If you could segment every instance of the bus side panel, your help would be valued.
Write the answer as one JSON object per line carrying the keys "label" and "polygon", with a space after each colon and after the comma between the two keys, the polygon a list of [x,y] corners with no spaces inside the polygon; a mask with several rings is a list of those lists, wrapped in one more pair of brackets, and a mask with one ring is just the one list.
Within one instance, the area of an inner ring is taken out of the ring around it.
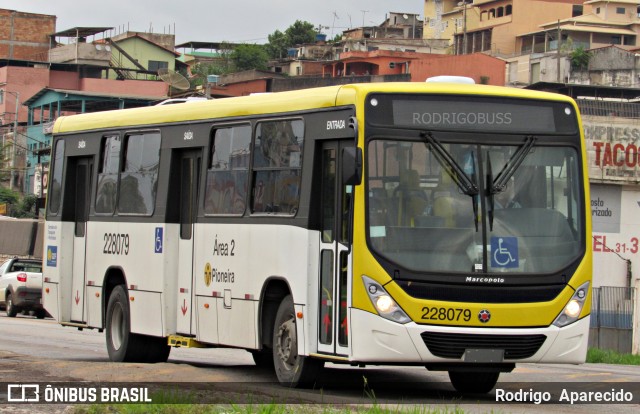
{"label": "bus side panel", "polygon": [[[198,310],[196,314],[196,329],[198,334],[196,338],[198,341],[215,344],[219,343],[218,334],[218,307],[217,302],[223,300],[212,296],[196,296],[196,309]],[[243,324],[243,325],[247,325],[245,320]]]}
{"label": "bus side panel", "polygon": [[249,321],[256,321],[257,317],[255,301],[226,297],[221,298],[223,299],[218,298],[217,304],[219,344],[243,347],[253,349],[258,348],[257,339],[257,331],[255,323],[246,323]]}
{"label": "bus side panel", "polygon": [[[162,263],[162,267],[163,287],[161,287],[162,296],[163,336],[168,336],[177,333],[177,317],[178,307],[177,303],[178,281],[178,248],[178,243],[180,235],[180,229],[178,224],[163,223],[162,225],[158,224],[155,229],[163,227],[162,234],[162,238],[157,238],[154,250],[154,259]],[[156,252],[156,250],[160,250],[160,245],[162,252]]]}
{"label": "bus side panel", "polygon": [[[91,235],[87,240],[87,284],[101,287],[105,285],[105,278],[110,269],[120,269],[124,276],[129,294],[134,300],[130,301],[131,319],[131,332],[159,336],[164,336],[162,321],[164,317],[162,304],[160,298],[164,288],[164,273],[165,264],[162,258],[166,249],[162,249],[163,253],[155,253],[156,237],[156,229],[163,226],[155,223],[105,222],[94,221],[89,223],[87,233]],[[88,320],[95,321],[102,320],[102,307],[89,306]],[[144,293],[133,295],[137,291],[143,291]],[[100,315],[94,315],[93,312],[100,312]],[[104,302],[108,302],[108,298],[104,298]],[[151,315],[147,318],[142,314]]]}
{"label": "bus side panel", "polygon": [[147,335],[158,336],[163,336],[162,326],[163,316],[161,310],[162,306],[161,301],[161,292],[150,292],[138,290],[129,290],[130,307],[131,317],[131,331]]}
{"label": "bus side panel", "polygon": [[[203,340],[216,338],[214,334],[208,331],[217,327],[219,343],[227,345],[254,348],[258,347],[258,319],[259,309],[258,303],[265,282],[270,278],[277,278],[285,281],[289,287],[296,305],[307,306],[308,283],[317,278],[317,264],[310,264],[310,245],[318,245],[309,241],[312,234],[308,230],[293,226],[269,224],[249,224],[240,226],[233,224],[201,224],[195,236],[195,292],[197,297],[216,297],[217,325],[211,322],[211,306],[207,310],[203,304],[211,301],[198,300],[198,327],[197,337]],[[307,352],[305,341],[299,340],[299,349]],[[309,278],[309,270],[313,268],[313,278]]]}
{"label": "bus side panel", "polygon": [[[307,281],[306,292],[307,298],[306,305],[303,310],[304,318],[304,335],[298,328],[298,338],[305,337],[305,344],[298,343],[298,354],[305,355],[318,352],[318,341],[320,314],[320,264],[320,232],[316,231],[309,231],[307,242]],[[305,345],[304,349],[301,345]]]}
{"label": "bus side panel", "polygon": [[91,327],[98,328],[103,328],[102,307],[102,286],[86,286],[86,295],[85,299],[87,308],[87,325]]}
{"label": "bus side panel", "polygon": [[45,280],[45,288],[49,286],[49,293],[45,292],[43,296],[43,304],[46,310],[59,322],[69,322],[72,303],[71,278],[73,262],[73,242],[75,223],[56,221],[48,221],[46,229],[46,234],[44,242],[44,249],[46,256],[44,261],[43,274],[43,280]]}

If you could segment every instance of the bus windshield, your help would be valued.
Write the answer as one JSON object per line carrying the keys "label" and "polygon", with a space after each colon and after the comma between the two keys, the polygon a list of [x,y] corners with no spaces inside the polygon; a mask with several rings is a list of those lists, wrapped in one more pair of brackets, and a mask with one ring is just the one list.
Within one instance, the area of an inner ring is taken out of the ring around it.
{"label": "bus windshield", "polygon": [[506,144],[473,143],[472,133],[458,134],[455,140],[439,139],[437,133],[423,135],[424,141],[403,140],[380,137],[367,141],[367,158],[367,234],[370,245],[375,253],[395,266],[417,273],[525,273],[549,274],[567,267],[581,254],[583,242],[581,232],[583,213],[581,209],[579,163],[578,151],[572,146],[551,146],[524,135]]}

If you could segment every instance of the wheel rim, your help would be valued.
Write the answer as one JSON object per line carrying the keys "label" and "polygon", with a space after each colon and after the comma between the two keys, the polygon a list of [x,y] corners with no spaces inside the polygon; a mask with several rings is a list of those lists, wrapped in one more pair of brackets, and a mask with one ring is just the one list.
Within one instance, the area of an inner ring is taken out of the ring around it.
{"label": "wheel rim", "polygon": [[111,318],[111,327],[110,331],[111,335],[111,341],[114,349],[117,350],[122,346],[124,335],[124,323],[123,312],[121,307],[119,304],[114,307]]}
{"label": "wheel rim", "polygon": [[277,336],[277,354],[284,367],[291,370],[295,364],[295,362],[297,355],[297,344],[295,328],[295,322],[293,318],[291,318],[280,325]]}
{"label": "wheel rim", "polygon": [[9,295],[7,299],[7,303],[6,307],[7,313],[10,313],[12,310],[12,299],[10,295]]}

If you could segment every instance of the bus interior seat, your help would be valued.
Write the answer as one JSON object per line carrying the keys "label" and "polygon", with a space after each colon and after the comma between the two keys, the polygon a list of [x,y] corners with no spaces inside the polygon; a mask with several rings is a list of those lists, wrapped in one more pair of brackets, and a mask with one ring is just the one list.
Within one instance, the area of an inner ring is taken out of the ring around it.
{"label": "bus interior seat", "polygon": [[442,169],[440,175],[440,180],[433,192],[433,215],[440,218],[444,227],[456,227],[456,217],[455,200],[453,195],[456,190],[452,178]]}
{"label": "bus interior seat", "polygon": [[429,203],[426,192],[420,187],[420,178],[418,172],[412,169],[407,169],[400,172],[399,183],[398,187],[394,191],[394,205],[397,206],[396,211],[397,225],[411,226],[415,226],[417,218],[422,217]]}

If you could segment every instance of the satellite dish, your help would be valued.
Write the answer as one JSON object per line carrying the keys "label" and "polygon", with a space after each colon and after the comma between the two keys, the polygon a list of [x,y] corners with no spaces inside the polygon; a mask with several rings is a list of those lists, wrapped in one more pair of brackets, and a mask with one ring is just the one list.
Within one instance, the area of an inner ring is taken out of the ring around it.
{"label": "satellite dish", "polygon": [[403,18],[406,19],[408,19],[409,16],[407,14],[403,14]]}
{"label": "satellite dish", "polygon": [[161,68],[157,71],[159,78],[170,86],[170,90],[172,88],[179,90],[187,90],[190,88],[190,84],[188,80],[181,74],[171,70],[167,68]]}

